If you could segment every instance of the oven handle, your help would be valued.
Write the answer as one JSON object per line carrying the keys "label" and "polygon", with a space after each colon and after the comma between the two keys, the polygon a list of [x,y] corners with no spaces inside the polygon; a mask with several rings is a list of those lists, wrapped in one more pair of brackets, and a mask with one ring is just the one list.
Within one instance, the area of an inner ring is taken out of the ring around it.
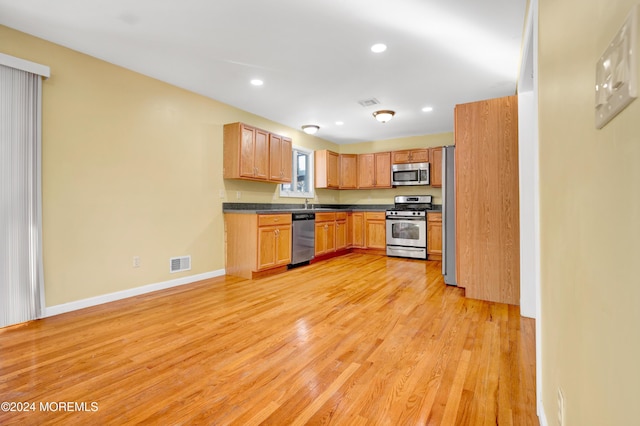
{"label": "oven handle", "polygon": [[420,248],[404,246],[397,246],[387,245],[387,249],[390,250],[395,251],[393,250],[400,251],[411,251],[422,252],[426,249],[424,248]]}
{"label": "oven handle", "polygon": [[420,221],[426,221],[426,217],[423,216],[419,217],[398,217],[392,216],[394,217],[386,217],[386,220],[399,220]]}

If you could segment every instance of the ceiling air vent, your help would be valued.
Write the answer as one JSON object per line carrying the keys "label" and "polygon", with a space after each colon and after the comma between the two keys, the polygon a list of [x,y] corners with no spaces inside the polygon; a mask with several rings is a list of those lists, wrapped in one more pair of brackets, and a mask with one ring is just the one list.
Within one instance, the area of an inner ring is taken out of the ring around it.
{"label": "ceiling air vent", "polygon": [[180,272],[183,271],[187,271],[191,269],[191,256],[184,256],[178,257],[170,258],[170,273]]}
{"label": "ceiling air vent", "polygon": [[359,104],[364,107],[367,107],[380,104],[380,102],[375,98],[369,98],[371,99],[366,99],[358,101]]}

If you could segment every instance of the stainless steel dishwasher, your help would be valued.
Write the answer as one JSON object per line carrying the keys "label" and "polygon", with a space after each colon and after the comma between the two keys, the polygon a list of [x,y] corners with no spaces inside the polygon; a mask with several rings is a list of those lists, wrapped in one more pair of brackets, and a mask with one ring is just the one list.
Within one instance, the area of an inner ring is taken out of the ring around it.
{"label": "stainless steel dishwasher", "polygon": [[292,215],[292,259],[290,268],[298,265],[307,263],[314,257],[315,249],[315,213],[309,212],[294,212]]}

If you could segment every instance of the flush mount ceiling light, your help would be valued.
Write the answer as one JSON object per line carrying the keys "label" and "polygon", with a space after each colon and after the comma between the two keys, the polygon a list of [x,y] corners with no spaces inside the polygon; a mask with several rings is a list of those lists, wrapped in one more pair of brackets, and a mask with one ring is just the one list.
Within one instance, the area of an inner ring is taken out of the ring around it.
{"label": "flush mount ceiling light", "polygon": [[433,111],[433,107],[432,107],[426,106],[428,107],[423,107],[422,110],[424,112],[431,112]]}
{"label": "flush mount ceiling light", "polygon": [[261,86],[265,83],[262,80],[258,79],[253,79],[249,82],[253,85],[256,86]]}
{"label": "flush mount ceiling light", "polygon": [[395,114],[395,112],[391,110],[381,110],[374,112],[373,115],[376,119],[378,121],[382,123],[385,123],[391,119],[392,119]]}
{"label": "flush mount ceiling light", "polygon": [[319,129],[320,127],[316,125],[304,125],[301,127],[304,132],[311,135],[315,134]]}

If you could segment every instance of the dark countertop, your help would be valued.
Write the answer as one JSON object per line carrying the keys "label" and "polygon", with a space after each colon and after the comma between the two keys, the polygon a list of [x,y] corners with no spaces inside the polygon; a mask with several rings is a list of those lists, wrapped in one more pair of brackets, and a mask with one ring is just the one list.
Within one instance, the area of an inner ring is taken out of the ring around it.
{"label": "dark countertop", "polygon": [[[258,203],[223,203],[223,213],[269,214],[274,213],[286,213],[303,211],[314,212],[330,212],[385,211],[394,208],[394,204],[360,204],[352,205],[324,204],[316,205],[310,204],[308,209],[304,209],[304,204],[280,204]],[[437,212],[441,212],[441,205],[434,204],[430,211]]]}

